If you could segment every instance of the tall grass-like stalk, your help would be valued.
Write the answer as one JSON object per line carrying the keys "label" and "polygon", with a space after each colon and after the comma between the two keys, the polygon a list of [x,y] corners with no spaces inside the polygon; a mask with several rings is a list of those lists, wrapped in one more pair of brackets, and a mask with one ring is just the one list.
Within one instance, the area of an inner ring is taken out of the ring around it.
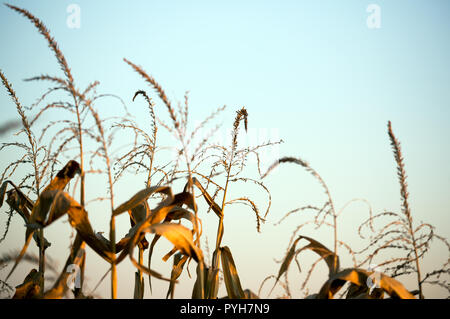
{"label": "tall grass-like stalk", "polygon": [[[40,81],[44,80],[61,84],[64,89],[69,92],[72,98],[76,116],[77,128],[77,139],[79,143],[79,147],[80,165],[82,173],[81,175],[80,192],[80,203],[84,209],[85,203],[85,185],[84,162],[82,123],[79,100],[78,98],[80,94],[76,90],[73,77],[70,69],[65,58],[56,42],[45,25],[36,17],[26,10],[12,5],[6,4],[11,9],[21,14],[30,20],[44,37],[48,43],[49,46],[53,52],[65,76],[66,80],[52,76],[43,75],[29,79],[28,80],[32,81],[36,80]],[[51,108],[55,104],[51,104],[42,110],[33,121],[33,122],[46,110]],[[40,236],[43,241],[43,230],[40,230]]]}
{"label": "tall grass-like stalk", "polygon": [[[5,76],[0,69],[0,75],[2,82],[16,106],[16,108],[21,118],[23,130],[27,136],[28,141],[29,145],[24,148],[27,150],[27,155],[28,159],[32,164],[34,172],[34,181],[36,192],[38,198],[40,194],[40,182],[41,180],[40,163],[38,163],[38,154],[43,148],[38,146],[30,125],[26,115],[22,106],[17,97],[15,92]],[[39,271],[44,277],[45,271],[45,250],[44,231],[41,227],[38,232],[39,244]],[[43,294],[44,290],[44,279],[42,279],[40,287],[40,290]],[[45,170],[41,173],[45,173]],[[0,181],[0,185],[1,183],[4,181]]]}
{"label": "tall grass-like stalk", "polygon": [[[135,101],[136,97],[140,95],[143,96],[147,103],[151,121],[152,135],[147,134],[145,130],[139,128],[137,124],[132,122],[120,123],[115,124],[115,126],[124,129],[130,129],[134,131],[135,137],[134,146],[123,156],[119,158],[116,164],[119,167],[115,177],[116,181],[128,168],[137,167],[135,173],[138,173],[141,168],[144,168],[147,172],[147,176],[145,186],[148,188],[152,186],[152,178],[155,172],[159,169],[166,175],[166,174],[162,169],[154,167],[155,163],[156,145],[157,133],[158,129],[154,110],[155,103],[150,99],[145,91],[140,90],[135,93],[132,100]],[[134,299],[142,299],[144,294],[144,287],[143,274],[140,268],[137,272],[138,279],[135,284],[136,285]],[[143,267],[143,257],[144,251],[148,246],[148,242],[144,239],[138,244],[138,264]],[[133,226],[138,222],[134,217],[131,211],[129,210],[131,226]],[[146,212],[148,213],[148,204],[145,202],[144,207]]]}
{"label": "tall grass-like stalk", "polygon": [[[336,211],[329,189],[320,175],[303,159],[284,156],[261,175],[259,150],[282,142],[269,142],[246,148],[238,142],[239,130],[248,127],[248,112],[244,107],[237,111],[233,123],[230,145],[207,144],[217,127],[195,146],[193,141],[199,131],[226,108],[221,106],[190,132],[188,128],[189,100],[186,92],[183,105],[174,106],[159,83],[140,67],[124,59],[156,92],[168,111],[169,125],[157,118],[154,111],[155,104],[144,90],[137,91],[132,99],[142,95],[148,104],[152,131],[149,133],[127,118],[112,127],[134,132],[134,144],[128,144],[124,155],[115,160],[111,147],[113,138],[94,104],[99,98],[112,95],[97,95],[95,90],[100,82],[94,82],[82,91],[76,88],[71,71],[63,54],[43,23],[26,10],[10,5],[6,5],[31,21],[46,40],[64,74],[62,78],[45,74],[27,79],[27,81],[46,81],[58,86],[49,89],[29,108],[23,108],[2,70],[0,76],[19,113],[27,142],[3,143],[0,149],[17,146],[26,152],[22,158],[8,165],[0,178],[0,207],[6,194],[6,202],[10,207],[4,240],[14,211],[18,212],[26,222],[26,242],[6,280],[0,280],[0,290],[11,288],[7,281],[21,259],[39,262],[39,271],[32,269],[16,291],[15,298],[61,298],[66,291],[67,265],[74,264],[80,266],[83,275],[86,256],[83,251],[87,245],[109,263],[109,269],[100,282],[111,272],[111,298],[117,298],[117,265],[128,256],[137,269],[134,294],[135,298],[143,298],[143,274],[166,281],[170,284],[166,296],[173,298],[176,283],[187,261],[195,260],[197,264],[197,278],[192,291],[192,298],[216,298],[222,272],[228,298],[255,298],[251,291],[242,289],[241,281],[230,249],[222,244],[224,235],[224,214],[234,204],[247,205],[255,214],[258,233],[270,209],[272,200],[270,192],[262,181],[242,176],[249,155],[256,155],[259,176],[263,179],[280,163],[293,163],[301,166],[319,182],[327,197],[325,204],[321,206],[308,205],[288,212],[279,222],[298,212],[314,211],[314,219],[298,225],[291,238],[286,256],[282,261],[278,276],[269,276],[276,280],[274,288],[281,276],[285,275],[285,282],[280,282],[288,297],[292,298],[287,269],[294,259],[299,270],[298,254],[305,250],[311,250],[320,256],[306,273],[301,289],[305,288],[317,264],[323,260],[329,268],[328,277],[318,292],[307,298],[383,298],[384,292],[394,298],[413,298],[413,293],[424,299],[423,285],[438,285],[450,291],[447,282],[440,279],[441,275],[450,274],[450,260],[443,267],[424,273],[419,260],[429,251],[432,239],[437,239],[450,249],[446,239],[434,233],[434,226],[423,223],[415,228],[409,203],[404,161],[400,147],[389,121],[388,132],[397,166],[402,204],[401,213],[385,212],[373,215],[369,204],[369,218],[361,224],[358,234],[366,225],[375,233],[374,220],[395,218],[381,228],[362,251],[357,252],[338,238],[338,217],[353,200]],[[43,281],[46,264],[48,272],[53,271],[45,252],[48,243],[44,237],[44,228],[65,214],[77,233],[64,268],[53,287],[45,292]],[[85,173],[101,173],[107,175],[106,190],[109,202],[109,239],[93,231],[86,209]],[[205,262],[200,245],[203,227],[196,202],[195,187],[208,205],[206,212],[213,211],[218,217],[216,244],[210,261]],[[145,188],[115,208],[115,183],[123,173],[132,168],[145,172]],[[390,277],[382,273],[378,288],[373,292],[367,288],[367,283],[374,273],[360,267],[388,248],[406,251],[406,255],[385,260],[381,265],[389,265]],[[161,237],[168,239],[174,246],[162,259],[166,261],[173,256],[173,266],[169,279],[149,267],[155,243]],[[167,164],[159,165],[156,154],[162,147],[156,146],[158,123],[178,140],[176,158]],[[267,207],[264,216],[258,205],[245,193],[231,199],[232,187],[236,183],[252,184],[267,194]],[[329,249],[313,238],[298,234],[305,225],[332,227],[333,249]],[[55,110],[68,111],[74,118],[70,120],[66,118],[49,122],[37,140],[31,128],[45,114]],[[116,216],[128,211],[131,226],[127,235],[117,242]],[[80,204],[63,190],[76,174],[81,174]],[[61,90],[69,95],[68,101],[53,101],[40,108],[30,122],[25,111],[32,111],[42,105],[50,95]],[[409,292],[394,277],[411,274],[417,275],[418,291]],[[80,163],[72,159],[52,178],[55,166],[59,165],[61,158],[71,153],[70,147],[75,141]],[[9,178],[26,164],[31,165],[33,172],[25,176],[17,186]],[[338,250],[351,253],[354,268],[341,269]],[[30,259],[26,252],[32,235],[41,251],[39,257]],[[183,191],[174,194],[171,187],[175,180],[187,179]],[[92,172],[87,169],[99,157],[103,168]],[[38,195],[35,202],[26,196],[22,189],[27,189]],[[356,256],[374,249],[359,265]],[[13,254],[0,259],[0,269],[13,258]],[[149,246],[148,267],[144,266],[144,251]],[[144,236],[148,233],[155,235],[150,247]],[[95,141],[95,149],[90,153],[86,143],[91,140]],[[149,198],[162,200],[150,209]],[[80,289],[74,290],[74,297],[79,298],[85,297]],[[13,126],[0,126],[0,135]],[[40,146],[45,136],[49,141],[48,146]],[[139,249],[137,260],[132,253],[137,245]],[[182,220],[189,222],[192,228],[181,225]],[[297,249],[298,244],[305,241],[306,245]],[[61,125],[53,136],[52,129]],[[114,177],[113,167],[119,167]],[[343,289],[345,283],[349,283],[348,290]],[[14,188],[6,191],[9,184]],[[51,181],[44,187],[47,178]]]}
{"label": "tall grass-like stalk", "polygon": [[[149,75],[140,67],[126,59],[123,60],[128,64],[152,87],[156,90],[160,98],[163,102],[167,109],[173,125],[173,128],[166,126],[165,127],[176,136],[181,145],[181,149],[179,153],[184,156],[186,167],[187,165],[188,183],[187,183],[189,192],[194,196],[191,165],[191,159],[188,153],[188,147],[186,139],[188,114],[188,105],[186,100],[184,112],[182,111],[177,115],[175,110],[172,105],[165,92],[159,84],[153,77]],[[196,237],[195,242],[199,249],[201,249],[198,216],[198,212],[196,208],[194,211],[195,215],[195,227]],[[203,288],[204,277],[203,279],[203,260],[199,261],[201,284]],[[196,207],[195,203],[193,207]],[[175,173],[176,168],[174,170]]]}
{"label": "tall grass-like stalk", "polygon": [[396,138],[393,132],[391,123],[389,120],[388,125],[388,133],[391,143],[392,148],[394,155],[395,160],[397,164],[397,175],[399,179],[400,187],[400,191],[402,203],[402,213],[406,216],[409,235],[411,236],[411,240],[413,248],[415,262],[416,266],[417,280],[419,292],[419,296],[422,300],[424,298],[422,290],[421,270],[420,269],[419,256],[417,247],[418,245],[417,240],[415,237],[415,231],[413,225],[413,220],[410,209],[408,201],[409,193],[407,189],[406,175],[403,156],[401,151],[400,142]]}
{"label": "tall grass-like stalk", "polygon": [[[66,80],[53,76],[43,75],[28,79],[30,81],[48,81],[61,84],[66,91],[71,94],[75,111],[78,131],[77,132],[77,140],[79,141],[80,157],[80,164],[82,172],[84,168],[83,151],[83,139],[80,109],[80,105],[78,97],[80,96],[75,87],[73,76],[66,60],[55,39],[51,36],[49,31],[45,25],[36,17],[26,10],[6,3],[7,7],[23,15],[33,23],[38,30],[40,34],[44,36],[55,56],[61,69],[64,73]],[[84,190],[84,173],[81,177],[80,202],[84,207],[85,188]],[[43,110],[53,107],[57,107],[54,105],[50,105]],[[41,110],[38,116],[42,114]],[[37,119],[36,117],[33,122]]]}
{"label": "tall grass-like stalk", "polygon": [[[432,240],[436,239],[444,245],[450,254],[450,245],[445,238],[436,234],[433,226],[427,223],[422,222],[417,226],[415,226],[409,203],[409,194],[404,160],[399,141],[394,134],[390,120],[387,131],[397,167],[397,175],[400,186],[401,212],[385,211],[381,212],[370,217],[359,226],[358,233],[362,239],[364,237],[362,231],[369,225],[371,225],[371,231],[374,233],[366,247],[355,253],[359,255],[364,253],[368,253],[366,258],[361,261],[359,265],[369,262],[378,257],[384,252],[388,250],[400,253],[393,257],[387,258],[377,265],[380,267],[383,266],[385,272],[390,274],[392,278],[411,274],[416,276],[417,284],[417,289],[413,293],[421,298],[425,298],[424,288],[424,284],[438,286],[445,289],[450,293],[450,289],[447,283],[440,278],[441,275],[450,274],[450,259],[440,267],[436,266],[430,272],[424,273],[420,262],[430,250]],[[373,225],[376,220],[382,222],[380,229],[374,229]]]}
{"label": "tall grass-like stalk", "polygon": [[[67,110],[76,115],[75,123],[76,130],[69,129],[75,134],[66,138],[58,147],[55,153],[55,162],[66,146],[74,139],[78,141],[79,154],[81,171],[80,196],[80,203],[83,210],[85,206],[85,186],[84,135],[92,136],[96,140],[100,140],[102,154],[106,162],[106,167],[110,194],[111,212],[114,208],[112,185],[113,186],[111,165],[109,155],[107,149],[107,142],[102,125],[102,121],[99,117],[98,113],[92,107],[92,102],[102,96],[97,96],[91,99],[86,96],[100,83],[96,81],[90,84],[84,91],[80,92],[76,87],[71,71],[65,58],[57,43],[43,23],[36,17],[26,10],[7,4],[8,7],[24,16],[30,20],[47,41],[57,60],[59,65],[65,75],[65,79],[55,76],[43,75],[27,79],[27,81],[48,81],[60,85],[55,89],[51,89],[41,97],[36,105],[44,99],[49,93],[53,92],[57,89],[61,89],[69,93],[72,99],[72,103],[54,102],[48,104],[40,110],[32,122],[33,123],[39,119],[44,113],[54,109],[60,109]],[[88,130],[83,127],[87,112],[92,115],[99,133],[99,139],[91,134]],[[111,249],[115,252],[115,217],[111,214],[110,229]],[[43,131],[44,135],[50,127],[60,123],[67,124],[67,120],[63,120],[50,123]],[[62,128],[52,137],[52,142],[66,132],[68,128]],[[116,279],[112,279],[112,295],[116,297]],[[116,277],[115,265],[112,261],[112,277]],[[75,241],[79,241],[78,232]]]}
{"label": "tall grass-like stalk", "polygon": [[[309,207],[307,208],[316,210],[318,212],[314,221],[315,224],[319,227],[324,224],[329,226],[333,228],[333,239],[334,247],[333,251],[334,255],[334,269],[338,269],[338,246],[340,242],[338,239],[338,227],[337,220],[338,214],[335,209],[333,201],[328,187],[320,175],[308,163],[300,158],[288,157],[283,157],[270,166],[266,172],[261,178],[264,178],[274,169],[279,165],[283,163],[294,163],[301,166],[314,177],[316,178],[324,190],[328,200],[324,207],[328,207],[328,210],[326,210],[322,221],[319,221],[319,215],[325,210]],[[331,216],[333,220],[332,226],[324,222],[327,216]],[[292,212],[287,213],[291,214]]]}

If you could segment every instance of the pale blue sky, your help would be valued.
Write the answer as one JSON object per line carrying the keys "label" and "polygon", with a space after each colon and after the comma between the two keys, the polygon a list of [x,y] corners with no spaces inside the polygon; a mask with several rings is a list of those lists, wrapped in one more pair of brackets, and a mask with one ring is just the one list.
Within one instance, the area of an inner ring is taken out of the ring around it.
{"label": "pale blue sky", "polygon": [[[190,90],[191,123],[201,120],[216,108],[225,104],[228,108],[218,122],[230,127],[236,110],[245,105],[249,114],[249,127],[257,129],[276,129],[285,143],[277,150],[280,156],[303,157],[319,172],[327,183],[338,208],[352,198],[367,198],[376,213],[384,209],[400,211],[400,201],[396,170],[386,130],[387,121],[392,120],[394,132],[402,143],[408,177],[412,209],[416,222],[423,221],[436,225],[436,232],[448,238],[450,233],[450,169],[448,165],[450,129],[448,123],[450,116],[450,3],[446,1],[331,1],[132,1],[11,1],[15,5],[25,8],[41,19],[50,30],[65,55],[78,86],[83,87],[95,80],[101,81],[99,92],[117,94],[125,100],[135,116],[145,125],[148,111],[131,103],[131,98],[137,89],[152,90],[122,61],[124,57],[141,66],[161,84],[173,101],[182,101],[185,90]],[[265,276],[277,273],[279,265],[272,260],[282,258],[294,226],[308,218],[292,218],[286,225],[272,226],[288,210],[308,204],[320,205],[324,197],[317,183],[297,166],[282,167],[266,181],[273,195],[273,209],[260,235],[255,232],[253,215],[239,207],[226,218],[224,244],[230,246],[245,286],[255,291]],[[42,84],[23,82],[25,78],[44,73],[61,75],[55,59],[43,38],[27,20],[4,6],[0,6],[0,67],[12,83],[24,105],[32,104],[46,86]],[[364,205],[355,205],[342,220],[342,237],[350,236],[366,213]],[[0,245],[0,252],[21,247],[23,226],[19,217],[15,217],[8,239]],[[66,26],[66,7],[75,2],[81,7],[81,29],[71,29]],[[119,280],[119,297],[132,297],[132,267],[127,260],[122,268],[128,279]],[[381,29],[368,29],[366,8],[372,2],[381,7]],[[17,118],[17,111],[3,89],[0,98],[3,121]],[[117,205],[142,187],[142,181],[130,181],[126,189],[117,189]],[[92,269],[92,287],[108,265],[93,255],[91,264]],[[107,209],[91,218],[107,233],[108,215]],[[107,100],[100,110],[104,116],[115,114],[118,102]],[[217,220],[208,215],[203,223],[212,223],[209,244],[213,246]],[[178,297],[189,296],[192,282],[185,276],[187,283],[179,288]],[[2,170],[15,155],[2,153],[0,165]],[[333,236],[325,233],[316,238],[331,247]],[[166,116],[161,101],[152,93],[162,118]],[[110,283],[106,281],[99,290],[106,297]],[[66,242],[55,255],[66,257]],[[162,290],[153,297],[165,296],[166,284],[160,284]],[[318,272],[315,287],[324,281]],[[436,246],[436,258],[444,247]],[[22,281],[23,273],[16,277],[17,282]],[[166,265],[154,264],[162,271]],[[434,258],[427,265],[433,267]],[[2,226],[6,215],[1,215]],[[315,235],[314,230],[304,235]]]}

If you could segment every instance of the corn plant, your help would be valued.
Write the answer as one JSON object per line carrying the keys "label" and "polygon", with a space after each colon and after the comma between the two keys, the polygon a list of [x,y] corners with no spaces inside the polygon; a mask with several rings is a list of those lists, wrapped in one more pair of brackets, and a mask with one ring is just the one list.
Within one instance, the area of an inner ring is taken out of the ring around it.
{"label": "corn plant", "polygon": [[[324,260],[328,268],[328,275],[317,293],[309,294],[307,298],[384,298],[386,294],[393,298],[425,298],[423,286],[429,284],[448,288],[448,283],[443,277],[449,274],[448,262],[441,267],[428,273],[422,272],[421,261],[430,248],[432,239],[437,239],[450,249],[447,239],[434,233],[433,225],[425,224],[415,225],[409,204],[405,168],[400,146],[389,121],[388,133],[394,153],[401,190],[401,213],[385,212],[373,215],[369,203],[369,217],[360,225],[358,232],[363,240],[362,231],[367,228],[374,234],[364,249],[357,251],[339,238],[338,218],[351,201],[340,209],[336,209],[330,190],[321,175],[301,158],[283,157],[262,173],[260,157],[262,149],[273,147],[283,141],[268,141],[255,146],[243,146],[239,139],[253,123],[246,107],[238,108],[232,123],[230,140],[223,144],[211,142],[211,138],[219,129],[218,125],[197,143],[196,139],[200,131],[227,109],[220,106],[191,130],[189,121],[190,105],[188,91],[184,96],[184,101],[175,105],[158,82],[141,67],[127,59],[123,60],[153,91],[135,90],[129,92],[134,107],[140,107],[144,102],[149,114],[147,127],[142,127],[133,119],[121,97],[111,94],[97,94],[100,81],[94,81],[83,89],[78,88],[66,59],[47,27],[27,10],[7,4],[8,8],[27,18],[45,39],[62,72],[63,76],[43,74],[26,79],[27,82],[43,81],[52,85],[30,106],[23,106],[6,75],[0,70],[2,82],[21,119],[0,125],[0,136],[19,128],[13,140],[0,146],[0,152],[13,148],[22,152],[20,157],[6,166],[0,177],[0,207],[8,206],[6,227],[0,242],[6,238],[11,221],[17,212],[25,222],[25,242],[20,250],[0,256],[0,269],[13,264],[6,278],[0,280],[0,292],[14,290],[8,280],[23,260],[38,264],[38,269],[32,268],[15,290],[13,298],[92,298],[94,290],[88,294],[84,283],[87,247],[107,262],[110,267],[97,286],[110,275],[110,298],[118,298],[117,266],[126,259],[136,268],[133,298],[144,299],[146,286],[144,275],[148,276],[149,291],[153,292],[152,280],[163,280],[168,286],[166,298],[173,298],[182,273],[192,262],[196,263],[196,279],[192,289],[192,298],[217,299],[222,274],[228,299],[260,298],[243,285],[244,277],[238,271],[232,252],[224,239],[227,219],[232,217],[231,211],[239,204],[249,209],[256,218],[256,231],[260,232],[271,210],[272,194],[263,181],[279,164],[292,163],[303,168],[319,182],[327,198],[322,206],[304,206],[288,212],[279,222],[291,215],[307,211],[314,211],[314,218],[297,226],[291,238],[277,274],[263,280],[261,288],[268,279],[276,279],[272,289],[281,284],[288,297],[292,297],[287,273],[294,260],[301,271],[298,254],[309,249],[319,256],[308,271],[300,289],[304,291],[317,264]],[[51,244],[44,236],[46,227],[54,227],[54,222],[65,216],[76,233],[62,271],[58,273],[46,250]],[[109,238],[95,231],[89,218],[90,202],[107,200],[106,218],[109,222]],[[206,259],[210,247],[202,245],[203,216],[211,211],[218,217],[211,262]],[[168,276],[154,269],[152,261],[156,245],[163,236],[174,247],[163,256],[164,261],[172,260]],[[376,280],[376,289],[366,283],[374,282],[375,271],[363,267],[388,248],[407,254],[387,259],[382,265],[390,266]],[[119,204],[115,195],[121,191],[117,182],[127,174],[132,174],[139,180],[144,172],[141,189],[135,189],[133,196]],[[300,232],[308,225],[332,230],[333,249],[330,249],[317,240]],[[255,186],[266,196],[265,209],[248,194],[240,194],[233,199],[231,189],[238,184]],[[159,133],[162,128],[174,136],[176,141],[174,158],[165,163],[159,155],[164,150]],[[106,196],[91,199],[86,189],[91,176],[103,176]],[[103,118],[98,104],[111,97],[120,105],[120,114],[112,118]],[[81,283],[71,291],[67,283],[70,274],[67,270],[74,264],[81,269]],[[116,219],[124,213],[129,215],[129,230],[121,239],[116,233]],[[417,276],[417,291],[408,291],[395,277],[412,274]],[[131,135],[132,142],[117,151],[113,148],[116,132]],[[59,120],[46,122],[38,138],[36,125],[43,122],[48,112],[60,112],[65,115]],[[259,178],[247,177],[249,156],[256,156]],[[343,268],[339,262],[344,251],[353,258],[353,266]],[[377,231],[374,226],[374,220],[394,218]],[[40,251],[36,257],[27,251],[33,239]],[[161,119],[159,105],[160,101],[169,118],[168,123]],[[184,186],[179,189],[175,181],[181,181]],[[52,282],[50,288],[44,282]],[[148,253],[146,264],[143,258]]]}

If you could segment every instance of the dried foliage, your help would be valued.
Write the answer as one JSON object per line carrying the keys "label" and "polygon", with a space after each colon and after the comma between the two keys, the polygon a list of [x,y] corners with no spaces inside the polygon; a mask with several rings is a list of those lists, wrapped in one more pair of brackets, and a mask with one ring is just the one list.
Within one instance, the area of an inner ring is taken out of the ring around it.
{"label": "dried foliage", "polygon": [[[301,166],[318,180],[329,200],[321,208],[310,205],[291,210],[282,218],[278,224],[292,214],[309,210],[315,212],[314,219],[298,225],[291,238],[288,251],[283,259],[277,276],[269,276],[262,283],[259,291],[268,279],[275,278],[275,283],[272,292],[282,275],[286,275],[283,287],[287,296],[291,296],[287,274],[290,265],[294,259],[300,272],[301,269],[297,259],[298,254],[306,249],[310,249],[320,255],[319,259],[311,266],[301,287],[304,290],[315,267],[321,260],[325,261],[329,269],[328,279],[317,294],[308,295],[308,298],[334,298],[337,292],[349,281],[350,285],[344,295],[348,298],[364,298],[375,299],[384,298],[384,291],[392,298],[414,298],[414,294],[424,299],[423,288],[424,283],[440,286],[450,292],[447,280],[440,277],[450,274],[449,264],[450,259],[439,268],[432,271],[423,276],[420,269],[420,262],[431,247],[432,238],[442,242],[450,254],[450,246],[445,238],[434,233],[434,227],[429,224],[422,223],[415,228],[408,200],[409,195],[407,188],[405,166],[399,142],[395,136],[389,120],[388,125],[388,133],[397,166],[397,174],[400,182],[401,208],[401,213],[389,212],[382,212],[374,215],[370,206],[367,201],[361,200],[369,205],[369,218],[358,227],[358,233],[363,240],[362,230],[367,228],[373,234],[366,247],[359,251],[355,251],[346,243],[338,239],[337,226],[337,219],[345,208],[352,202],[362,199],[356,199],[349,202],[336,213],[329,190],[322,178],[307,162],[299,158],[285,157],[274,163],[263,176],[263,178],[281,163],[293,163]],[[294,240],[300,230],[309,225],[314,225],[316,230],[324,225],[334,229],[334,252],[312,238],[300,235]],[[394,249],[399,250],[406,255],[399,257],[393,257],[377,265],[377,267],[383,267],[384,273],[370,269],[372,260],[387,249]],[[340,269],[337,247],[343,246],[352,257],[354,262],[354,268]],[[410,292],[405,289],[401,283],[393,278],[411,274],[417,274],[417,290]],[[388,221],[379,230],[375,229],[374,224],[379,219]],[[296,246],[301,239],[309,240],[309,244],[297,249]],[[366,264],[370,264],[367,270],[360,268]],[[372,291],[369,287],[372,283],[377,287]],[[357,263],[356,256],[361,256],[362,260]],[[374,283],[375,273],[378,277]]]}
{"label": "dried foliage", "polygon": [[[301,166],[319,182],[328,200],[321,206],[304,206],[288,212],[279,222],[294,214],[305,211],[314,211],[314,218],[298,226],[293,234],[277,275],[268,277],[262,284],[272,278],[285,289],[285,297],[292,297],[287,274],[293,261],[300,267],[297,257],[302,251],[311,250],[320,257],[309,270],[300,289],[304,290],[316,265],[323,260],[329,269],[328,277],[319,292],[308,298],[335,298],[346,282],[350,283],[344,296],[348,298],[382,298],[385,293],[393,298],[414,298],[394,277],[411,273],[417,274],[419,297],[423,297],[423,284],[449,286],[441,277],[449,273],[448,262],[442,267],[426,274],[420,273],[420,261],[429,249],[432,239],[437,239],[449,247],[446,239],[434,233],[434,228],[428,224],[414,225],[409,204],[405,170],[400,145],[389,126],[388,131],[398,169],[402,204],[401,213],[385,212],[373,215],[369,204],[369,218],[360,225],[359,234],[366,228],[375,233],[362,251],[355,251],[338,237],[338,218],[347,205],[336,211],[328,186],[317,172],[303,159],[291,157],[282,158],[261,174],[260,151],[278,144],[283,141],[268,141],[256,146],[244,147],[238,138],[248,131],[250,114],[245,107],[237,109],[229,140],[226,144],[210,143],[211,138],[218,129],[218,125],[197,143],[199,132],[225,111],[225,106],[217,108],[197,126],[190,130],[188,92],[176,108],[159,83],[141,67],[128,60],[124,60],[154,91],[166,110],[170,122],[164,122],[155,111],[158,105],[144,89],[132,92],[135,107],[144,102],[149,114],[148,127],[143,128],[132,118],[121,98],[110,94],[97,94],[98,81],[94,81],[83,90],[78,89],[66,59],[55,40],[42,22],[27,10],[7,4],[9,8],[27,18],[44,38],[56,59],[63,76],[44,74],[26,79],[30,82],[43,81],[52,85],[30,106],[24,108],[4,73],[0,69],[0,77],[19,114],[21,127],[10,142],[2,143],[0,151],[15,149],[20,157],[6,166],[0,177],[0,207],[6,202],[8,218],[0,243],[6,238],[11,221],[17,212],[25,222],[25,242],[20,252],[1,256],[0,263],[2,269],[8,262],[13,264],[5,280],[0,280],[0,291],[14,291],[8,281],[20,262],[26,260],[39,263],[39,270],[32,269],[15,291],[13,298],[39,298],[88,297],[84,283],[87,246],[111,265],[101,281],[109,274],[111,279],[111,298],[117,298],[117,265],[127,258],[136,269],[133,298],[144,299],[145,285],[144,275],[148,275],[150,292],[154,278],[168,282],[167,298],[173,298],[179,278],[192,261],[196,263],[196,278],[191,298],[217,299],[222,274],[228,298],[259,298],[252,291],[244,289],[230,248],[223,244],[226,218],[234,218],[229,212],[235,204],[245,205],[255,215],[256,229],[259,233],[271,209],[272,195],[262,180],[280,163],[293,163]],[[62,273],[57,273],[46,253],[51,244],[44,236],[44,230],[66,215],[75,234]],[[363,265],[388,248],[394,248],[406,253],[405,257],[397,257],[384,263],[390,273],[381,275],[378,288],[372,291],[367,288],[367,281],[373,276],[373,272],[363,269]],[[90,203],[107,199],[111,210],[106,215],[109,225],[109,239],[94,230],[89,217]],[[218,218],[216,241],[210,262],[208,247],[201,248],[202,216],[212,210]],[[152,260],[159,238],[164,238],[174,246],[163,258],[164,262],[173,258],[169,277],[152,268]],[[143,188],[117,206],[114,195],[121,191],[119,182],[128,172],[142,178]],[[316,240],[298,233],[307,225],[332,228],[334,246],[331,250]],[[95,104],[107,97],[113,97],[123,108],[123,116],[105,119]],[[176,156],[172,161],[163,162],[159,154],[167,148],[159,144],[159,134],[161,127],[174,136]],[[245,193],[230,199],[231,187],[238,184],[256,186],[267,199],[264,207]],[[85,176],[100,176],[105,179],[104,197],[88,198]],[[116,217],[128,213],[130,223],[127,234],[116,240]],[[67,284],[70,274],[67,270],[74,265],[81,270],[81,282],[71,291]],[[350,253],[354,261],[354,268],[340,269],[339,247]],[[129,135],[132,143],[112,152],[116,132]],[[246,176],[249,156],[256,156],[259,179]],[[0,134],[4,134],[20,126],[17,121],[0,126]],[[60,112],[65,115],[59,120],[45,122],[45,113]],[[32,238],[39,249],[39,256],[32,256],[27,252]],[[374,229],[374,220],[394,218],[379,230]],[[176,180],[183,182],[184,189],[177,191]],[[44,286],[45,280],[53,283],[50,288]],[[144,265],[144,254],[147,250],[148,260]],[[356,256],[364,256],[362,261],[356,262]],[[65,92],[63,100],[58,96],[60,92]],[[198,198],[206,206],[197,205]],[[152,236],[151,242],[147,241],[147,236]],[[306,245],[297,247],[304,240]]]}

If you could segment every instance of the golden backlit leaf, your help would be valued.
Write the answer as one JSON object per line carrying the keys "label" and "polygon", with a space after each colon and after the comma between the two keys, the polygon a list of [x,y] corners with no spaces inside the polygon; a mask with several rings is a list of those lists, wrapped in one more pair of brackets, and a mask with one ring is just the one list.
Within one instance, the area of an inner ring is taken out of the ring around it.
{"label": "golden backlit leaf", "polygon": [[213,211],[214,211],[219,218],[223,217],[223,213],[220,207],[212,198],[208,193],[203,187],[199,181],[194,177],[193,179],[192,179],[195,186],[200,189],[204,198]]}
{"label": "golden backlit leaf", "polygon": [[198,262],[203,259],[202,252],[194,244],[191,230],[182,225],[178,224],[169,223],[153,224],[142,231],[144,231],[157,234],[164,237],[174,244],[175,247],[183,253],[191,257]]}
{"label": "golden backlit leaf", "polygon": [[309,249],[313,251],[323,258],[327,264],[327,265],[329,269],[329,276],[330,276],[338,272],[340,266],[339,263],[339,257],[334,254],[333,252],[323,245],[317,241],[309,237],[305,236],[299,236],[299,239],[305,239],[309,241],[311,243],[297,251],[297,255],[300,251],[307,249]]}
{"label": "golden backlit leaf", "polygon": [[174,296],[175,284],[176,280],[178,279],[182,272],[185,263],[189,257],[190,256],[182,255],[181,253],[177,253],[176,255],[175,253],[173,265],[171,273],[171,282],[170,280],[169,288],[166,295],[166,299],[171,298],[172,300]]}
{"label": "golden backlit leaf", "polygon": [[221,252],[221,257],[224,279],[228,296],[231,299],[244,299],[245,295],[241,285],[239,277],[237,271],[230,249],[226,246],[220,248]]}
{"label": "golden backlit leaf", "polygon": [[148,199],[148,197],[155,193],[162,193],[168,195],[172,199],[172,192],[170,187],[166,186],[152,186],[154,187],[149,187],[140,191],[133,196],[129,200],[122,204],[113,211],[113,215],[117,216],[118,215],[124,212],[132,209],[140,204],[144,201]]}
{"label": "golden backlit leaf", "polygon": [[74,264],[82,268],[82,263],[85,257],[85,248],[86,244],[78,233],[73,243],[71,249],[69,256],[58,278],[50,290],[46,291],[44,295],[44,299],[59,299],[63,297],[66,292],[68,288],[67,284],[67,280],[70,274],[67,270],[70,265]]}
{"label": "golden backlit leaf", "polygon": [[43,274],[35,269],[32,269],[29,274],[25,278],[23,283],[16,287],[15,295],[11,299],[27,299],[40,298],[41,292],[40,286],[43,280]]}

